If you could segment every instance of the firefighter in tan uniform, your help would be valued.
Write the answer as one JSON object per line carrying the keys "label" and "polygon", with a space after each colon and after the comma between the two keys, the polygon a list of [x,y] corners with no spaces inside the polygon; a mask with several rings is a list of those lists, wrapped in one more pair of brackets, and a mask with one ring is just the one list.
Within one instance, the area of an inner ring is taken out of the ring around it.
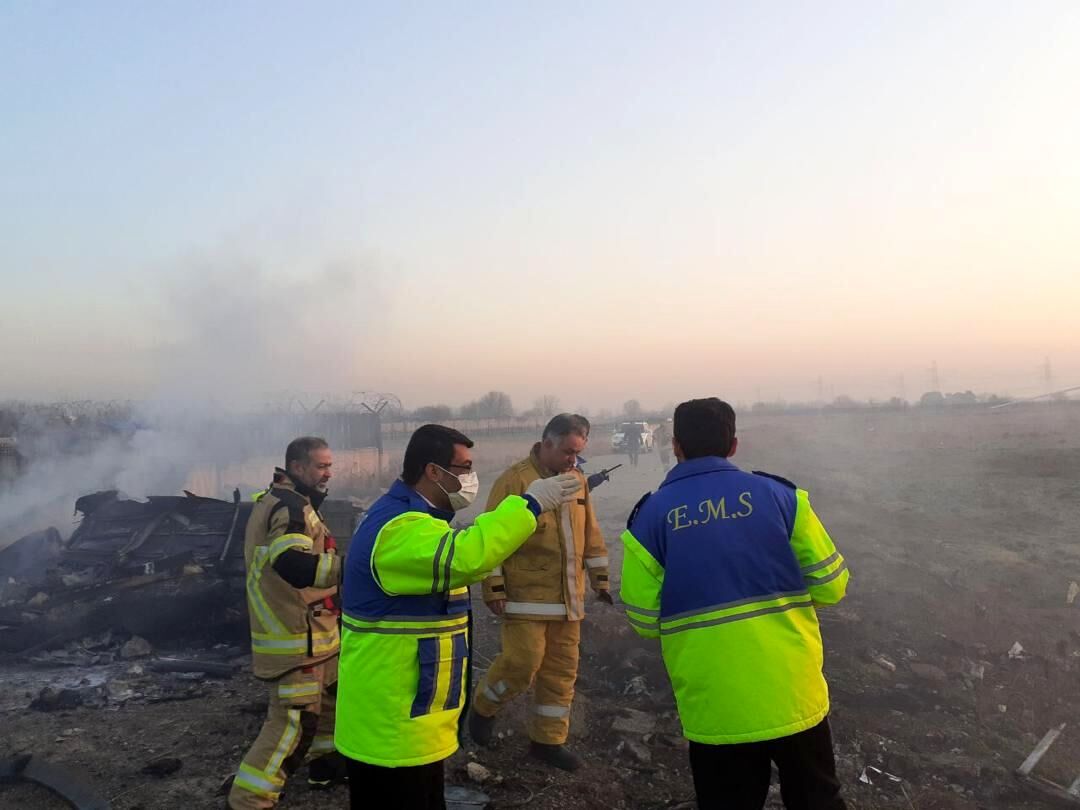
{"label": "firefighter in tan uniform", "polygon": [[[599,598],[611,605],[607,552],[586,486],[578,498],[554,511],[540,515],[535,533],[482,583],[484,600],[494,613],[502,616],[502,650],[477,687],[469,720],[470,734],[478,744],[487,745],[492,737],[495,715],[510,700],[534,685],[533,707],[529,717],[530,755],[556,767],[575,771],[581,761],[565,747],[579,659],[580,628],[584,613],[586,577]],[[528,457],[509,468],[494,483],[487,506],[491,509],[509,495],[521,495],[533,481],[571,471],[585,482],[576,465],[577,455],[586,447],[589,425],[583,417],[562,413],[553,418]]]}
{"label": "firefighter in tan uniform", "polygon": [[240,765],[227,800],[233,810],[273,808],[279,799],[287,777],[306,759],[312,759],[308,779],[314,785],[326,785],[340,778],[345,768],[333,745],[339,638],[341,559],[336,553],[335,543],[318,512],[331,476],[332,455],[325,440],[303,436],[288,445],[285,469],[276,468],[272,486],[257,496],[245,533],[246,589],[250,618],[254,675],[269,684],[269,713],[259,734]]}

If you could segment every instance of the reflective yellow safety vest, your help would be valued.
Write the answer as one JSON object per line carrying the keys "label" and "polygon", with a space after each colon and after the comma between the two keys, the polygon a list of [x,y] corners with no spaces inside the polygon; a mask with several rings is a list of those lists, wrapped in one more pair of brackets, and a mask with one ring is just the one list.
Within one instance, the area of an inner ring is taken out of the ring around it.
{"label": "reflective yellow safety vest", "polygon": [[823,647],[815,607],[837,603],[845,594],[849,575],[846,563],[812,509],[807,493],[784,479],[762,473],[750,474],[718,456],[686,460],[672,469],[657,492],[639,502],[622,537],[624,553],[621,594],[630,624],[642,636],[659,638],[686,737],[697,742],[715,744],[754,742],[789,736],[819,724],[829,712],[828,688],[822,673]]}
{"label": "reflective yellow safety vest", "polygon": [[[310,497],[298,492],[294,483],[283,470],[277,469],[273,485],[267,490],[258,494],[245,531],[246,589],[251,631],[254,675],[264,679],[276,678],[299,667],[314,665],[337,654],[340,646],[336,598],[339,593],[340,563],[329,532]],[[297,588],[287,582],[274,570],[273,563],[281,554],[292,549],[319,556],[313,587]]]}
{"label": "reflective yellow safety vest", "polygon": [[468,692],[469,596],[467,585],[481,579],[521,545],[535,530],[539,506],[532,498],[507,496],[494,510],[480,515],[472,527],[458,531],[449,526],[454,513],[437,510],[400,480],[372,506],[350,544],[343,584],[342,646],[339,667],[335,745],[339,752],[360,762],[391,767],[422,765],[444,759],[458,749],[458,724]]}

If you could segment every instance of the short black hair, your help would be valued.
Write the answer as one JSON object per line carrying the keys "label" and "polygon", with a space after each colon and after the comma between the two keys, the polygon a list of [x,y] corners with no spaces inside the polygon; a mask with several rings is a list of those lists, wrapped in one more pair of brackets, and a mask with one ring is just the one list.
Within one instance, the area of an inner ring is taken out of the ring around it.
{"label": "short black hair", "polygon": [[735,436],[736,420],[734,409],[726,402],[714,397],[686,401],[678,405],[674,413],[673,428],[674,437],[678,442],[686,459],[691,459],[709,456],[727,457],[730,453]]}
{"label": "short black hair", "polygon": [[586,418],[576,414],[562,413],[553,417],[544,428],[542,435],[542,439],[559,438],[569,435],[574,434],[586,439],[589,437],[590,424]]}
{"label": "short black hair", "polygon": [[473,441],[459,431],[446,426],[435,424],[426,424],[417,429],[412,435],[405,451],[403,462],[402,481],[411,486],[418,483],[428,463],[434,463],[447,469],[454,457],[454,445],[461,445],[471,449],[474,445]]}
{"label": "short black hair", "polygon": [[309,436],[303,436],[295,439],[288,444],[286,452],[286,470],[293,461],[305,463],[309,460],[310,454],[313,451],[330,447],[324,438]]}

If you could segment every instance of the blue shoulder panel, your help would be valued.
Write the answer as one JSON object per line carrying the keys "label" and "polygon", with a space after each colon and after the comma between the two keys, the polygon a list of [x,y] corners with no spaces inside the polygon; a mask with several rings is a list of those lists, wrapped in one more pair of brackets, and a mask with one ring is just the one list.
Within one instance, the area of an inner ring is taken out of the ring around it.
{"label": "blue shoulder panel", "polygon": [[342,589],[343,610],[355,616],[376,617],[395,615],[418,616],[447,614],[449,607],[448,595],[434,594],[427,596],[388,596],[381,589],[372,574],[371,559],[378,534],[386,524],[404,513],[422,511],[432,514],[431,510],[414,492],[399,481],[374,503],[356,530],[346,558]]}
{"label": "blue shoulder panel", "polygon": [[759,470],[752,471],[754,475],[762,476],[771,479],[780,483],[791,489],[797,489],[797,485],[787,479],[780,476]]}

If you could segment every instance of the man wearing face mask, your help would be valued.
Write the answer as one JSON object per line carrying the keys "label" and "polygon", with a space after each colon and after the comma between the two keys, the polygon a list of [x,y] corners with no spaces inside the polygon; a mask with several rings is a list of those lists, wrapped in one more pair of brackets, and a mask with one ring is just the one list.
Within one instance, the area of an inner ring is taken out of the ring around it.
{"label": "man wearing face mask", "polygon": [[270,694],[267,717],[260,733],[240,765],[227,800],[233,810],[273,808],[277,803],[287,778],[307,757],[313,757],[309,774],[311,784],[325,785],[344,777],[343,761],[334,753],[333,730],[339,644],[338,605],[341,564],[334,541],[318,511],[326,496],[333,458],[325,439],[303,436],[288,444],[285,469],[276,468],[271,486],[258,494],[245,531],[245,554],[254,675],[268,683]]}
{"label": "man wearing face mask", "polygon": [[469,584],[479,580],[512,553],[535,531],[538,517],[577,497],[582,485],[579,476],[563,475],[538,480],[534,485],[499,500],[468,529],[457,531],[450,524],[455,512],[473,503],[480,485],[472,468],[472,441],[458,431],[439,425],[424,425],[413,434],[405,451],[401,478],[371,508],[353,537],[345,568],[343,592],[342,643],[335,743],[347,760],[351,807],[378,810],[443,810],[443,761],[458,749],[458,724],[467,695],[469,640]]}
{"label": "man wearing face mask", "polygon": [[[587,488],[583,487],[578,497],[550,514],[541,515],[533,536],[484,581],[484,600],[493,612],[502,616],[502,649],[477,688],[469,721],[470,734],[479,745],[491,742],[495,716],[505,704],[534,684],[534,700],[529,719],[530,755],[558,768],[574,771],[581,761],[565,747],[579,659],[580,625],[584,617],[585,577],[600,600],[611,604],[607,552]],[[590,423],[577,414],[560,414],[550,421],[529,456],[508,469],[493,485],[488,506],[510,495],[525,492],[536,483],[569,472],[584,484],[585,480],[576,463],[578,454],[585,449]]]}

